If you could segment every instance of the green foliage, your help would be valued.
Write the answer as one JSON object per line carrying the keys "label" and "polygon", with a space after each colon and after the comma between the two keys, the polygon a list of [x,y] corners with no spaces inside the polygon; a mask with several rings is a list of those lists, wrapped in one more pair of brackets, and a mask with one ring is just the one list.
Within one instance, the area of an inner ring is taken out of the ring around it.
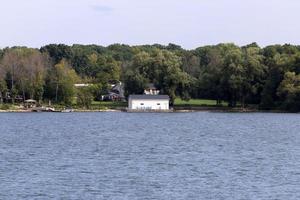
{"label": "green foliage", "polygon": [[142,94],[146,85],[148,81],[146,78],[145,78],[140,74],[134,71],[130,70],[126,72],[124,80],[125,84],[125,96],[127,97],[131,94]]}
{"label": "green foliage", "polygon": [[49,70],[46,85],[47,85],[46,90],[49,99],[55,100],[55,102],[58,102],[63,103],[66,105],[70,105],[72,104],[72,100],[75,95],[75,87],[74,85],[79,79],[76,73],[69,65],[66,60],[62,60],[62,61]]}
{"label": "green foliage", "polygon": [[50,44],[45,46],[40,49],[41,52],[49,54],[49,55],[53,60],[55,64],[59,63],[62,59],[66,59],[67,60],[71,58],[72,56],[72,52],[70,47],[66,45],[62,44]]}
{"label": "green foliage", "polygon": [[6,94],[7,90],[7,85],[4,79],[1,79],[1,76],[0,79],[0,104],[4,103],[3,102],[4,95]]}
{"label": "green foliage", "polygon": [[0,110],[9,110],[11,107],[9,104],[0,104]]}
{"label": "green foliage", "polygon": [[284,76],[284,78],[277,90],[277,94],[281,97],[284,103],[283,104],[284,109],[291,111],[298,112],[300,111],[300,75],[296,75],[296,73],[294,72],[286,72]]}
{"label": "green foliage", "polygon": [[46,69],[48,66],[48,59],[47,55],[41,54],[37,49],[23,48],[16,47],[11,49],[6,49],[5,53],[2,60],[2,64],[4,67],[2,71],[7,74],[5,78],[9,80],[9,89],[11,90],[14,88],[22,93],[23,99],[30,98],[32,99],[41,100],[43,95],[44,80]]}
{"label": "green foliage", "polygon": [[190,84],[190,77],[187,73],[182,70],[182,65],[181,58],[176,55],[176,54],[166,50],[153,49],[152,53],[148,53],[144,51],[138,52],[134,57],[130,69],[126,72],[124,81],[126,94],[138,94],[142,93],[147,83],[153,83],[161,90],[161,94],[165,94],[169,95],[171,100],[171,104],[173,104],[176,94],[187,99],[190,97],[187,90]]}
{"label": "green foliage", "polygon": [[89,90],[91,93],[94,99],[99,100],[103,99],[102,98],[102,95],[105,95],[107,91],[107,84],[103,85],[100,83],[96,84],[94,84],[90,86],[89,85]]}
{"label": "green foliage", "polygon": [[[170,95],[172,105],[175,99],[181,98],[182,100],[197,99],[214,99],[218,105],[223,105],[225,101],[231,107],[240,106],[245,107],[252,104],[259,104],[261,109],[272,109],[280,107],[292,111],[300,110],[298,86],[298,80],[300,72],[300,47],[292,45],[273,45],[261,48],[255,43],[241,47],[228,43],[201,47],[188,51],[175,44],[163,45],[158,44],[150,45],[132,46],[121,44],[114,44],[107,47],[95,45],[76,45],[70,46],[62,44],[52,44],[44,46],[40,50],[23,47],[7,48],[0,50],[0,101],[2,102],[5,94],[9,92],[13,102],[16,97],[33,98],[39,101],[44,99],[51,100],[64,104],[71,104],[76,96],[79,104],[85,107],[90,106],[91,99],[99,99],[109,91],[111,82],[120,81],[124,84],[126,96],[133,94],[142,94],[147,84],[152,83],[159,89],[161,94]],[[77,95],[74,83],[90,83],[91,87],[87,90],[78,91]]]}
{"label": "green foliage", "polygon": [[91,107],[92,103],[92,102],[94,99],[93,92],[94,94],[94,88],[90,87],[82,87],[84,88],[79,88],[77,91],[77,105],[78,105],[85,108],[89,109]]}

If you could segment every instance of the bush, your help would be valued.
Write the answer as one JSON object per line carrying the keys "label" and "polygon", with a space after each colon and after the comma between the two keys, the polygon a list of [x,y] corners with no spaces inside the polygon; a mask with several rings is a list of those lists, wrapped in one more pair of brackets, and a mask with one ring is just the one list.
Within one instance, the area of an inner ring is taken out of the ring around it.
{"label": "bush", "polygon": [[82,88],[78,90],[77,95],[77,105],[88,109],[91,107],[92,102],[94,98],[94,97],[90,88]]}
{"label": "bush", "polygon": [[2,104],[1,106],[0,104],[0,110],[6,110],[10,109],[10,105],[6,104]]}

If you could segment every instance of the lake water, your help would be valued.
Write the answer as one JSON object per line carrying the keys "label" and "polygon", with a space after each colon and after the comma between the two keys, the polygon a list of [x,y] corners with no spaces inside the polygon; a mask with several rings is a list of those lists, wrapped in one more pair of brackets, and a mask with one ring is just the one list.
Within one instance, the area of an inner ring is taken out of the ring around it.
{"label": "lake water", "polygon": [[161,199],[166,200],[185,199],[271,199],[300,199],[300,114],[280,114],[250,113],[246,114],[230,113],[210,113],[206,112],[190,113],[168,113],[162,114],[140,113],[108,113],[0,113],[0,199],[111,199],[115,200],[124,199],[132,200],[139,199]]}

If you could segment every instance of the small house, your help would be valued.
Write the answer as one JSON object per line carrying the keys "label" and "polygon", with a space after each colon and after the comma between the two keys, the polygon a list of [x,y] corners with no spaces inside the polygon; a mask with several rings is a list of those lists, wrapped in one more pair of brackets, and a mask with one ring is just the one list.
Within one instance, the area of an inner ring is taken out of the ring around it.
{"label": "small house", "polygon": [[160,91],[156,88],[154,84],[150,83],[151,84],[148,84],[144,90],[144,94],[149,95],[158,95]]}
{"label": "small house", "polygon": [[24,101],[24,107],[28,109],[29,108],[35,108],[36,107],[37,101],[32,99],[28,99]]}
{"label": "small house", "polygon": [[107,94],[102,96],[102,100],[111,101],[121,101],[125,100],[124,91],[124,87],[122,83],[122,82],[117,81],[119,82],[115,82],[117,83],[111,85],[111,89],[109,90]]}
{"label": "small house", "polygon": [[156,110],[161,111],[165,111],[169,110],[169,96],[167,95],[130,95],[128,99],[128,109],[131,110],[139,110],[144,111],[142,110],[151,111],[155,111]]}

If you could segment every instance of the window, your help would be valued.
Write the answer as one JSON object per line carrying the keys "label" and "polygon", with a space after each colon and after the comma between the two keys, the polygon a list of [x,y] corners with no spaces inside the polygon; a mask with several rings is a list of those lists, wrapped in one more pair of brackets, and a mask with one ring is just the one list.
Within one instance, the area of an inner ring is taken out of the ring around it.
{"label": "window", "polygon": [[157,105],[160,105],[160,103],[157,103]]}
{"label": "window", "polygon": [[144,105],[144,103],[140,103],[140,105]]}

